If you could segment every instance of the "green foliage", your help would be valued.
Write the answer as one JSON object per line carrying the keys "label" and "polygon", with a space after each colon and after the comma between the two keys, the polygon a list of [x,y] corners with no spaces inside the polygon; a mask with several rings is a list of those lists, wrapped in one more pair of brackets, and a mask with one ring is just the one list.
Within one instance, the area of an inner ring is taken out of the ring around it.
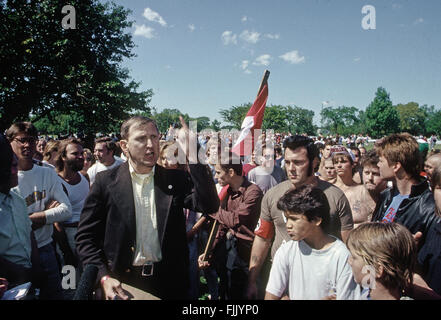
{"label": "green foliage", "polygon": [[340,107],[327,107],[323,109],[320,114],[322,118],[324,129],[328,131],[333,134],[337,134],[345,136],[355,133],[361,129],[360,116],[360,111],[355,107],[338,106]]}
{"label": "green foliage", "polygon": [[[313,111],[298,107],[275,105],[266,106],[262,125],[262,129],[265,130],[271,129],[275,132],[281,132],[306,133],[310,135],[314,135],[317,129],[313,124],[313,119],[314,113]],[[250,103],[239,106],[233,106],[228,109],[221,110],[220,113],[223,120],[231,125],[223,128],[240,130],[242,122],[252,104]]]}
{"label": "green foliage", "polygon": [[[137,92],[139,84],[130,79],[128,71],[120,66],[123,59],[134,57],[132,50],[134,46],[131,35],[128,31],[133,22],[128,21],[129,11],[112,3],[105,3],[95,0],[72,0],[68,3],[76,9],[76,29],[63,30],[61,22],[64,16],[61,11],[66,2],[52,0],[30,1],[0,1],[0,62],[0,129],[6,129],[13,121],[26,120],[41,121],[39,125],[44,134],[48,131],[65,131],[69,122],[69,131],[74,132],[82,131],[86,134],[97,132],[110,132],[109,127],[118,127],[124,118],[134,112],[148,112],[152,91]],[[51,122],[52,127],[44,125]]]}
{"label": "green foliage", "polygon": [[230,125],[229,127],[234,128],[239,130],[241,129],[241,125],[248,111],[252,105],[252,103],[246,103],[248,104],[243,104],[239,106],[233,106],[228,109],[221,109],[219,112],[223,121],[224,121]]}
{"label": "green foliage", "polygon": [[174,108],[175,109],[166,108],[160,112],[157,112],[156,108],[153,108],[153,111],[152,118],[156,121],[159,131],[163,133],[166,133],[170,125],[171,125],[175,124],[180,125],[180,121],[179,116],[182,116],[187,123],[189,123],[190,117],[186,114],[182,114],[179,110]]}
{"label": "green foliage", "polygon": [[366,117],[365,120],[367,133],[372,137],[378,138],[393,133],[400,131],[400,121],[397,109],[393,106],[391,101],[389,95],[383,87],[379,87],[376,92],[374,100],[371,103],[367,108],[365,113]]}
{"label": "green foliage", "polygon": [[215,119],[211,122],[210,128],[217,132],[221,130],[221,124],[219,120]]}
{"label": "green foliage", "polygon": [[426,131],[427,135],[434,133],[438,136],[441,136],[441,110],[439,110],[434,112],[427,118],[426,125]]}
{"label": "green foliage", "polygon": [[419,107],[418,103],[414,102],[410,102],[406,104],[398,104],[396,107],[399,116],[400,122],[400,129],[402,132],[406,132],[410,133],[414,135],[424,134],[426,130],[425,125],[425,121],[427,115],[423,109]]}

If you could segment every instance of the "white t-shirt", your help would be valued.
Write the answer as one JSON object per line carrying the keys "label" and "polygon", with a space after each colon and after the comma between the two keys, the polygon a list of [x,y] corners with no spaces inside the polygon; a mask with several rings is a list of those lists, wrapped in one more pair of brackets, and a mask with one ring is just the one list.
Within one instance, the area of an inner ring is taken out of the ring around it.
{"label": "white t-shirt", "polygon": [[81,213],[84,205],[85,200],[89,192],[89,183],[85,177],[80,173],[81,178],[80,182],[74,185],[68,183],[59,176],[60,181],[65,187],[68,193],[68,197],[70,201],[72,208],[72,217],[68,220],[65,221],[65,223],[70,223],[79,222]]}
{"label": "white t-shirt", "polygon": [[359,300],[361,291],[360,287],[356,284],[353,277],[352,270],[348,262],[349,252],[344,243],[336,238],[329,248],[322,250],[316,250],[309,247],[305,241],[295,241],[291,240],[283,244],[277,251],[274,258],[266,291],[276,296],[282,297],[286,291],[291,300],[319,300],[332,294],[336,294],[338,300]]}
{"label": "white t-shirt", "polygon": [[105,165],[97,161],[96,163],[87,170],[87,173],[89,177],[90,181],[90,187],[94,183],[96,176],[97,173],[103,171],[107,170],[112,169],[122,164],[124,162],[119,158],[120,159],[115,158],[115,160],[113,164],[109,166],[105,166]]}
{"label": "white t-shirt", "polygon": [[[28,214],[36,212],[45,211],[46,221],[46,225],[40,228],[35,230],[35,236],[37,241],[38,249],[52,242],[53,222],[61,222],[71,218],[71,204],[66,194],[63,189],[58,176],[54,170],[50,168],[34,165],[31,170],[24,171],[18,170],[18,186],[12,189],[25,199],[27,207]],[[45,210],[45,205],[54,199],[61,204],[54,208]]]}

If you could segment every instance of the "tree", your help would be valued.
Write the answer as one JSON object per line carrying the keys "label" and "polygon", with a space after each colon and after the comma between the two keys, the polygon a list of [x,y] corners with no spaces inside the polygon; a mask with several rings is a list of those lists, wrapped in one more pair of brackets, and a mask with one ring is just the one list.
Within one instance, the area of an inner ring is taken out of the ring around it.
{"label": "tree", "polygon": [[366,114],[366,126],[367,132],[370,136],[375,137],[381,137],[392,133],[399,132],[399,118],[397,110],[393,106],[391,101],[389,95],[383,87],[379,87],[376,92],[374,100],[371,103],[366,109],[365,116]]}
{"label": "tree", "polygon": [[211,122],[210,128],[217,132],[221,130],[221,124],[219,120],[215,119]]}
{"label": "tree", "polygon": [[175,108],[171,109],[170,108],[166,108],[160,112],[157,112],[156,108],[153,108],[153,111],[152,118],[156,121],[159,131],[163,133],[167,132],[168,129],[170,125],[175,125],[179,126],[180,125],[180,121],[179,116],[182,116],[186,122],[187,123],[189,123],[190,117],[186,114],[182,114],[179,110]]}
{"label": "tree", "polygon": [[317,127],[313,123],[314,111],[305,109],[297,106],[292,107],[287,105],[286,110],[286,119],[288,126],[287,132],[289,132],[301,134],[305,133],[309,135],[316,135]]}
{"label": "tree", "polygon": [[359,118],[360,111],[355,107],[338,106],[340,107],[327,107],[323,109],[320,113],[324,124],[324,128],[334,134],[337,134],[345,136],[353,134],[358,133],[359,128],[360,116]]}
{"label": "tree", "polygon": [[[317,128],[313,124],[314,111],[313,111],[294,106],[270,105],[272,106],[266,106],[262,124],[262,130],[266,130],[270,129],[276,132],[293,132],[306,133],[310,135],[315,134]],[[230,124],[230,126],[225,126],[222,128],[235,129],[240,129],[243,121],[248,111],[252,104],[248,103],[240,106],[233,106],[228,109],[221,110],[220,113],[224,121]]]}
{"label": "tree", "polygon": [[270,106],[266,106],[262,123],[262,129],[265,130],[271,129],[275,132],[287,132],[288,130],[286,107],[278,105],[272,105]]}
{"label": "tree", "polygon": [[425,121],[427,115],[424,110],[419,107],[418,103],[414,102],[410,102],[406,104],[398,104],[396,107],[399,116],[400,122],[400,130],[403,132],[408,132],[415,135],[425,134]]}
{"label": "tree", "polygon": [[[132,50],[134,46],[131,34],[127,31],[134,23],[128,20],[129,11],[112,3],[103,3],[97,0],[72,0],[68,2],[76,9],[76,29],[63,29],[62,24],[63,17],[62,8],[66,3],[55,0],[28,1],[24,0],[10,1],[0,0],[0,130],[7,128],[12,122],[20,120],[46,121],[53,122],[54,118],[63,123],[61,116],[66,115],[73,121],[69,123],[70,131],[82,130],[86,133],[108,132],[109,126],[119,127],[124,118],[137,111],[148,112],[152,94],[151,90],[137,92],[140,84],[130,79],[128,71],[120,66],[123,59],[134,57]],[[65,130],[62,126],[57,130]],[[81,122],[81,128],[76,124]]]}
{"label": "tree", "polygon": [[223,127],[228,128],[233,128],[239,130],[241,129],[242,122],[246,115],[248,111],[252,105],[251,103],[246,103],[248,104],[243,104],[239,106],[233,106],[228,109],[221,109],[219,112],[223,121],[230,125],[225,126]]}
{"label": "tree", "polygon": [[440,136],[441,134],[441,110],[437,110],[439,111],[434,111],[428,118],[426,122],[426,134],[430,134],[434,133],[438,136]]}

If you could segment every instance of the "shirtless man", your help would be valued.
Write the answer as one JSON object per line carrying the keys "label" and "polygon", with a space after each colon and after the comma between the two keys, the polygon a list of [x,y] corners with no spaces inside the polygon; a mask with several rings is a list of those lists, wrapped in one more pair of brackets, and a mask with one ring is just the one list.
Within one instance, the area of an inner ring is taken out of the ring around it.
{"label": "shirtless man", "polygon": [[352,213],[354,224],[354,228],[360,224],[360,223],[368,221],[368,217],[369,211],[366,205],[362,199],[365,192],[364,186],[356,183],[353,179],[352,171],[354,164],[354,156],[345,147],[339,146],[331,148],[331,157],[337,172],[337,180],[334,185],[342,190],[349,201]]}
{"label": "shirtless man", "polygon": [[366,153],[360,161],[363,172],[363,183],[364,191],[361,195],[361,203],[365,205],[363,207],[362,216],[367,217],[367,221],[371,221],[372,215],[375,209],[376,205],[380,198],[380,193],[387,188],[387,181],[382,179],[380,175],[380,171],[378,165],[379,158],[375,150],[371,150]]}

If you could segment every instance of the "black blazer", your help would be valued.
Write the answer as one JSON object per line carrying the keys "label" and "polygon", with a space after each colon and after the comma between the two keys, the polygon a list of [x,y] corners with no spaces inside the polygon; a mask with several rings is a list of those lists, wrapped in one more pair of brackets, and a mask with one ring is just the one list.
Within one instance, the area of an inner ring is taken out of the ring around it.
{"label": "black blazer", "polygon": [[[134,257],[136,234],[136,224],[135,209],[132,184],[127,162],[118,167],[98,174],[85,203],[81,216],[76,237],[77,251],[83,265],[93,264],[99,267],[97,281],[107,274],[120,280],[134,271],[132,264]],[[162,254],[162,260],[155,264],[155,277],[160,279],[161,286],[174,291],[177,297],[183,297],[177,292],[184,291],[188,284],[188,252],[185,222],[183,208],[188,208],[205,214],[217,212],[219,205],[219,201],[214,183],[207,166],[199,164],[189,165],[190,173],[178,170],[167,170],[157,164],[155,168],[154,183],[155,200],[158,232]]]}

